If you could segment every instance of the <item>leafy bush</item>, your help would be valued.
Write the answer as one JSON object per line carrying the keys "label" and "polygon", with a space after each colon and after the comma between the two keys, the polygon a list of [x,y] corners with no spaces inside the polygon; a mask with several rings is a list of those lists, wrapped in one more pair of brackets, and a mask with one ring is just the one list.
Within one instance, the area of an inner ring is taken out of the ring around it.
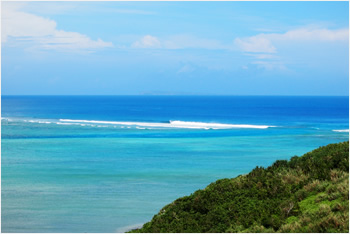
{"label": "leafy bush", "polygon": [[349,190],[348,186],[349,166],[349,142],[337,143],[318,148],[300,157],[295,156],[288,160],[278,160],[271,166],[267,168],[257,167],[248,174],[232,179],[221,179],[209,185],[203,190],[199,190],[191,195],[180,198],[165,207],[147,223],[141,228],[129,232],[232,232],[349,232]]}

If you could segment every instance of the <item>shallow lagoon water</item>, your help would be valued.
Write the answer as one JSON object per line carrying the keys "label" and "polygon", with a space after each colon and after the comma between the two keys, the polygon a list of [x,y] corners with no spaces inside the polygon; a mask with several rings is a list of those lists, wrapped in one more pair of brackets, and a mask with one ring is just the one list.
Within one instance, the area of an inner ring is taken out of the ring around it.
{"label": "shallow lagoon water", "polygon": [[[122,232],[148,221],[165,205],[182,196],[188,195],[218,179],[247,173],[256,166],[267,166],[279,159],[288,159],[295,155],[301,155],[322,145],[348,140],[349,118],[348,97],[205,97],[119,96],[4,96],[2,102],[2,232]],[[220,129],[183,127],[179,128],[163,127],[171,121],[180,121],[213,124],[265,126],[276,126],[261,129],[240,127]],[[136,122],[157,124],[162,126],[155,127],[123,124],[100,123],[105,122]],[[81,122],[61,121],[65,119],[85,121]]]}

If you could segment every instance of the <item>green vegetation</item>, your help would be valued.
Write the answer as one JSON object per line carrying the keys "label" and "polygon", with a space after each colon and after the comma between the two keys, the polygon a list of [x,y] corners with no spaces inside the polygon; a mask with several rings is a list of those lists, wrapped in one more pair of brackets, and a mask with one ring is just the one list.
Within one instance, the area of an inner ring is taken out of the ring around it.
{"label": "green vegetation", "polygon": [[139,229],[134,230],[130,232],[263,232],[349,232],[349,141],[336,144],[332,144],[319,148],[300,157],[295,156],[289,160],[278,160],[271,166],[267,168],[257,167],[248,174],[239,176],[233,179],[221,179],[209,185],[203,190],[199,190],[192,194],[178,199],[166,206],[149,222]]}

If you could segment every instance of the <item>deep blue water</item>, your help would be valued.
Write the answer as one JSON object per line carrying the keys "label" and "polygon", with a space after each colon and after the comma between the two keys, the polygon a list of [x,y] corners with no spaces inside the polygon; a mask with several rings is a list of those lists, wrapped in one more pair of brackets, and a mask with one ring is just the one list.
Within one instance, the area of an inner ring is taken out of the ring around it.
{"label": "deep blue water", "polygon": [[349,140],[349,97],[281,97],[237,96],[2,96],[2,167],[2,232],[121,232],[148,221],[165,205],[181,196],[188,195],[220,178],[231,177],[246,173],[257,166],[267,166],[279,159],[288,159],[295,155],[301,155],[321,145]]}

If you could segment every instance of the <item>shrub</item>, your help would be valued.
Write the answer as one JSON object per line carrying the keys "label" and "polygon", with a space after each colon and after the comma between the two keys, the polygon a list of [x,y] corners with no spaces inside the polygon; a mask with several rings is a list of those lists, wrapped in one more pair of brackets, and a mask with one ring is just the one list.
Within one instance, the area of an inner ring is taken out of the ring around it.
{"label": "shrub", "polygon": [[257,167],[248,174],[232,179],[221,179],[209,185],[203,190],[199,190],[189,196],[181,198],[166,206],[150,221],[141,228],[130,232],[276,232],[327,232],[331,231],[342,232],[349,232],[349,199],[348,177],[349,169],[349,142],[345,142],[321,147],[300,157],[294,156],[289,161],[283,160],[276,161],[273,165],[267,168]]}

